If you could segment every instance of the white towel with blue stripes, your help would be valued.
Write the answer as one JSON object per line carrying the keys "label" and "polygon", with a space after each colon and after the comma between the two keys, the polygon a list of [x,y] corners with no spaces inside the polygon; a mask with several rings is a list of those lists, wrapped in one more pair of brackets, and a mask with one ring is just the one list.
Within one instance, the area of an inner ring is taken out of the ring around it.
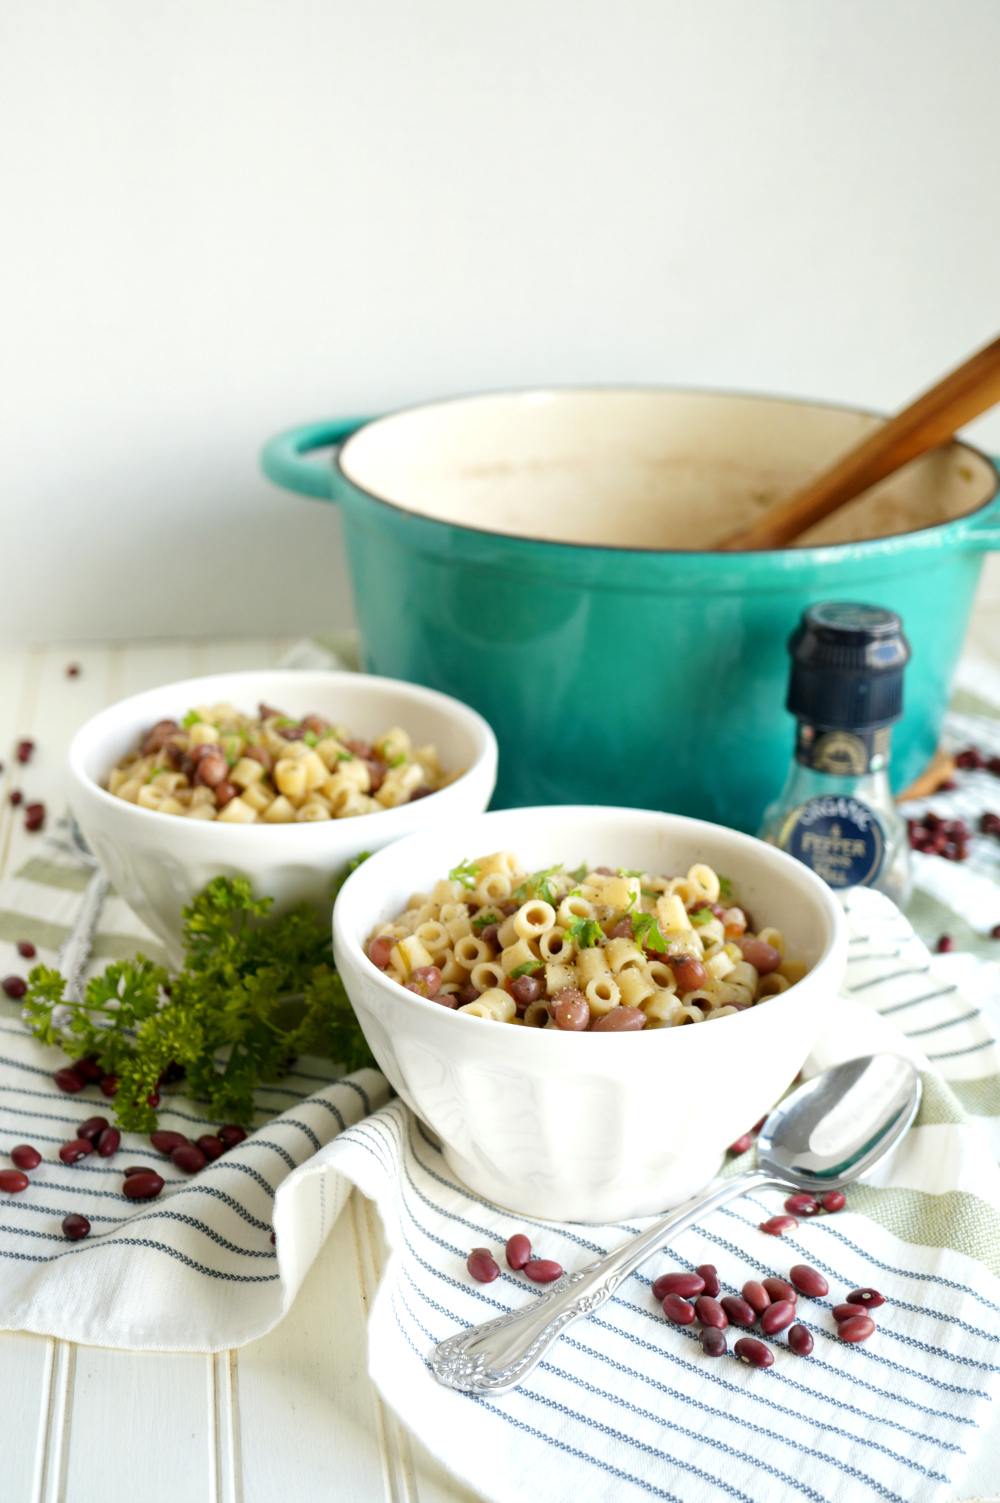
{"label": "white towel with blue stripes", "polygon": [[[984,1127],[994,1133],[1000,1111],[997,1051],[990,1025],[962,984],[933,961],[898,911],[876,893],[858,892],[850,899],[851,958],[842,1001],[809,1061],[809,1073],[849,1056],[885,1048],[911,1053],[921,1068],[925,1094],[916,1126],[873,1180],[850,1191],[846,1210],[805,1222],[783,1239],[762,1234],[758,1223],[782,1208],[779,1192],[759,1192],[714,1213],[628,1279],[614,1300],[570,1328],[519,1388],[503,1396],[471,1397],[440,1387],[428,1368],[428,1353],[448,1334],[528,1303],[538,1291],[506,1268],[501,1249],[514,1230],[526,1230],[536,1252],[572,1269],[613,1248],[647,1222],[598,1227],[535,1222],[495,1208],[454,1181],[432,1136],[398,1100],[341,1135],[296,1174],[339,1171],[377,1202],[392,1251],[370,1321],[370,1372],[385,1399],[435,1456],[483,1497],[503,1503],[526,1499],[762,1503],[799,1498],[815,1503],[941,1499],[1000,1384],[1000,1175]],[[770,1338],[776,1358],[770,1370],[751,1370],[733,1357],[708,1359],[692,1330],[668,1325],[650,1291],[652,1280],[669,1269],[688,1269],[714,1262],[727,1292],[738,1292],[747,1278],[786,1277],[792,1264],[805,1261],[823,1272],[830,1286],[826,1299],[798,1301],[816,1344],[810,1358],[794,1356],[782,1337]],[[870,1341],[850,1347],[838,1340],[830,1309],[863,1285],[885,1294]],[[475,1284],[464,1265],[472,1246],[491,1246],[503,1271],[491,1285]]]}

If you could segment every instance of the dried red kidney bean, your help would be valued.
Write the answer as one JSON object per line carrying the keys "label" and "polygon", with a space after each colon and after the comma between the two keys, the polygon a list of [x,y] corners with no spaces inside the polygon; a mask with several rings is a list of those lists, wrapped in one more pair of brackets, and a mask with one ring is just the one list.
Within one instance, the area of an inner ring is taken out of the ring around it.
{"label": "dried red kidney bean", "polygon": [[865,1340],[875,1331],[875,1323],[868,1315],[861,1313],[838,1324],[837,1335],[843,1341],[849,1343],[857,1343]]}
{"label": "dried red kidney bean", "polygon": [[727,1341],[721,1329],[706,1326],[700,1333],[700,1343],[705,1354],[712,1357],[724,1356],[727,1351]]}
{"label": "dried red kidney bean", "polygon": [[662,1301],[662,1308],[667,1319],[676,1324],[685,1326],[695,1322],[695,1308],[690,1302],[676,1294],[668,1293]]}
{"label": "dried red kidney bean", "polygon": [[167,1155],[171,1154],[175,1148],[187,1145],[189,1141],[185,1135],[181,1133],[167,1130],[158,1129],[150,1134],[150,1141],[157,1150]]}
{"label": "dried red kidney bean", "polygon": [[206,1134],[196,1139],[196,1145],[202,1152],[208,1160],[213,1161],[222,1156],[225,1151],[225,1146],[221,1139],[214,1135]]}
{"label": "dried red kidney bean", "polygon": [[765,1115],[756,1122],[751,1130],[755,1134],[759,1134],[763,1128],[768,1117]]}
{"label": "dried red kidney bean", "polygon": [[87,1236],[91,1229],[90,1223],[84,1216],[77,1213],[70,1213],[63,1220],[61,1224],[64,1235],[70,1240],[79,1240]]}
{"label": "dried red kidney bean", "polygon": [[155,1089],[146,1094],[146,1101],[149,1106],[155,1110],[159,1106],[161,1098],[159,1091]]}
{"label": "dried red kidney bean", "polygon": [[990,937],[994,939],[1000,939],[1000,922],[990,930]]}
{"label": "dried red kidney bean", "polygon": [[792,1267],[789,1274],[790,1281],[799,1292],[808,1297],[817,1298],[824,1296],[829,1292],[829,1286],[827,1280],[822,1274],[808,1265],[800,1264]]}
{"label": "dried red kidney bean", "polygon": [[654,1297],[661,1301],[670,1293],[689,1299],[704,1293],[706,1283],[698,1273],[678,1272],[670,1272],[660,1276],[653,1285]]}
{"label": "dried red kidney bean", "polygon": [[742,1287],[742,1297],[751,1307],[757,1315],[761,1315],[771,1304],[770,1296],[761,1283],[749,1279]]}
{"label": "dried red kidney bean", "polygon": [[112,1074],[103,1075],[99,1083],[99,1088],[106,1097],[111,1098],[117,1093],[118,1084],[116,1075]]}
{"label": "dried red kidney bean", "polygon": [[24,996],[27,990],[27,983],[22,977],[11,975],[3,979],[0,985],[7,996],[16,1001]]}
{"label": "dried red kidney bean", "polygon": [[799,1216],[807,1218],[818,1214],[820,1210],[820,1205],[813,1195],[803,1191],[787,1198],[784,1203],[784,1210],[794,1216]]}
{"label": "dried red kidney bean", "polygon": [[756,1368],[766,1368],[772,1366],[774,1360],[773,1353],[763,1342],[753,1337],[745,1337],[737,1340],[734,1346],[734,1352],[740,1360]]}
{"label": "dried red kidney bean", "polygon": [[771,1277],[762,1281],[764,1289],[768,1292],[772,1302],[789,1301],[794,1304],[798,1297],[796,1290],[786,1281]]}
{"label": "dried red kidney bean", "polygon": [[45,820],[45,805],[39,801],[25,806],[25,829],[30,832],[36,832],[42,828]]}
{"label": "dried red kidney bean", "polygon": [[551,1011],[557,1027],[565,1031],[583,1031],[589,1028],[591,1017],[589,1003],[584,994],[573,988],[564,988],[553,997]]}
{"label": "dried red kidney bean", "polygon": [[124,1183],[123,1192],[128,1199],[148,1199],[155,1198],[163,1188],[164,1182],[161,1176],[154,1171],[146,1169],[140,1169],[129,1174]]}
{"label": "dried red kidney bean", "polygon": [[741,950],[745,961],[754,966],[761,975],[768,974],[776,970],[781,963],[782,957],[780,951],[761,939],[738,936],[735,942]]}
{"label": "dried red kidney bean", "polygon": [[942,934],[938,940],[935,948],[937,953],[948,953],[954,950],[955,946],[955,941],[949,934]]}
{"label": "dried red kidney bean", "polygon": [[752,1146],[753,1141],[750,1133],[744,1133],[731,1144],[728,1150],[731,1154],[738,1156],[748,1151]]}
{"label": "dried red kidney bean", "polygon": [[136,1174],[149,1172],[148,1166],[142,1165],[135,1165],[124,1168],[123,1172],[123,1176],[127,1179]]}
{"label": "dried red kidney bean", "polygon": [[89,1057],[81,1057],[75,1061],[72,1067],[87,1083],[96,1083],[102,1078],[103,1072],[101,1068],[95,1060]]}
{"label": "dried red kidney bean", "polygon": [[34,958],[37,953],[35,945],[29,941],[20,941],[17,945],[18,952],[24,958]]}
{"label": "dried red kidney bean", "polygon": [[524,1234],[519,1233],[511,1236],[506,1243],[505,1254],[508,1265],[512,1270],[521,1271],[531,1259],[531,1246],[529,1238]]}
{"label": "dried red kidney bean", "polygon": [[14,1147],[11,1151],[10,1156],[13,1163],[21,1170],[34,1170],[41,1162],[41,1153],[31,1145],[23,1144]]}
{"label": "dried red kidney bean", "polygon": [[59,1158],[68,1165],[78,1162],[93,1152],[93,1144],[85,1139],[78,1139],[63,1144],[59,1150]]}
{"label": "dried red kidney bean", "polygon": [[201,1149],[194,1144],[187,1143],[173,1148],[170,1154],[170,1158],[175,1165],[188,1173],[197,1173],[208,1163],[207,1157]]}
{"label": "dried red kidney bean", "polygon": [[467,1269],[471,1276],[479,1282],[488,1283],[499,1277],[500,1269],[488,1248],[477,1248],[472,1250],[467,1260]]}
{"label": "dried red kidney bean", "polygon": [[121,1133],[117,1128],[109,1126],[102,1131],[96,1142],[96,1150],[99,1156],[104,1158],[112,1156],[119,1149],[121,1138]]}
{"label": "dried red kidney bean", "polygon": [[700,1295],[695,1302],[695,1309],[697,1317],[703,1326],[724,1330],[729,1325],[728,1316],[718,1300],[708,1295]]}
{"label": "dried red kidney bean", "polygon": [[762,1314],[760,1319],[761,1329],[765,1334],[772,1335],[791,1326],[795,1320],[796,1316],[795,1304],[788,1301],[779,1301],[769,1306]]}
{"label": "dried red kidney bean", "polygon": [[720,1301],[721,1306],[731,1323],[744,1327],[752,1327],[756,1320],[756,1313],[750,1305],[742,1298],[738,1296],[724,1296]]}
{"label": "dried red kidney bean", "polygon": [[855,1304],[843,1303],[834,1306],[831,1312],[834,1320],[839,1324],[846,1319],[854,1318],[859,1312],[859,1306]]}
{"label": "dried red kidney bean", "polygon": [[681,994],[696,990],[703,986],[707,980],[708,974],[705,966],[701,960],[689,953],[675,956],[668,956],[667,963],[676,978],[678,990]]}
{"label": "dried red kidney bean", "polygon": [[538,1259],[533,1258],[526,1263],[523,1270],[526,1276],[536,1282],[547,1283],[552,1282],[562,1277],[563,1270],[560,1264],[554,1260]]}
{"label": "dried red kidney bean", "polygon": [[824,1210],[831,1213],[836,1212],[842,1209],[846,1203],[846,1197],[840,1190],[826,1192],[822,1197],[820,1203]]}
{"label": "dried red kidney bean", "polygon": [[798,1355],[807,1356],[812,1353],[814,1346],[814,1339],[807,1327],[799,1323],[789,1327],[787,1338],[788,1347]]}
{"label": "dried red kidney bean", "polygon": [[16,807],[21,804],[23,798],[23,794],[20,790],[14,789],[9,796],[9,801],[11,805]]}
{"label": "dried red kidney bean", "polygon": [[59,1089],[69,1094],[75,1094],[85,1089],[86,1081],[71,1067],[63,1067],[53,1072],[52,1078]]}
{"label": "dried red kidney bean", "polygon": [[109,1127],[108,1119],[102,1116],[94,1116],[79,1125],[76,1137],[94,1142],[98,1139],[103,1131]]}
{"label": "dried red kidney bean", "polygon": [[702,1278],[704,1285],[704,1294],[712,1298],[717,1298],[720,1291],[720,1284],[716,1267],[706,1263],[697,1267],[695,1271]]}
{"label": "dried red kidney bean", "polygon": [[797,1228],[798,1222],[794,1217],[787,1215],[776,1215],[760,1223],[759,1229],[769,1235],[780,1236],[787,1230],[793,1230]]}
{"label": "dried red kidney bean", "polygon": [[969,770],[976,770],[982,768],[984,764],[983,756],[977,748],[970,746],[959,752],[955,759],[957,767]]}
{"label": "dried red kidney bean", "polygon": [[231,1149],[246,1139],[247,1135],[243,1127],[233,1124],[220,1127],[216,1135],[225,1145],[227,1149]]}
{"label": "dried red kidney bean", "polygon": [[27,1175],[18,1169],[5,1169],[0,1171],[0,1191],[13,1194],[21,1192],[28,1187],[29,1181]]}
{"label": "dried red kidney bean", "polygon": [[67,677],[76,677],[80,675],[81,671],[80,665],[76,663],[70,663],[66,668],[65,672]]}
{"label": "dried red kidney bean", "polygon": [[886,1302],[885,1297],[872,1287],[865,1287],[853,1291],[847,1297],[847,1303],[853,1306],[863,1306],[869,1308],[877,1308]]}
{"label": "dried red kidney bean", "polygon": [[30,739],[26,739],[21,741],[17,744],[15,753],[17,761],[22,764],[26,764],[29,761],[34,750],[34,742]]}

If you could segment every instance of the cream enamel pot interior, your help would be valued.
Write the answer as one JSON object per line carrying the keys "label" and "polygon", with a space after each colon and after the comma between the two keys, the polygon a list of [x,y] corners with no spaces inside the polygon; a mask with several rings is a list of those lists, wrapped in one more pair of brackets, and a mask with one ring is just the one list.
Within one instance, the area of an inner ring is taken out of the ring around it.
{"label": "cream enamel pot interior", "polygon": [[[247,876],[258,896],[273,895],[278,912],[305,898],[329,916],[332,886],[352,858],[444,820],[474,816],[486,808],[495,780],[497,755],[494,734],[477,713],[443,695],[412,685],[351,673],[272,670],[223,674],[165,685],[119,702],[88,721],[72,741],[69,759],[69,794],[72,810],[93,853],[116,890],[166,946],[171,965],[182,963],[181,910],[214,876]],[[313,712],[346,724],[360,737],[373,737],[399,724],[417,744],[434,743],[445,768],[465,767],[465,775],[430,797],[378,813],[312,823],[235,825],[159,814],[110,795],[103,786],[112,768],[160,718],[181,718],[192,706],[225,702],[253,714],[261,700],[298,716]]]}
{"label": "cream enamel pot interior", "polygon": [[[868,413],[773,399],[639,388],[507,393],[436,403],[368,422],[347,419],[309,425],[273,439],[262,456],[268,475],[293,489],[340,502],[365,664],[373,671],[443,689],[478,709],[496,730],[501,751],[496,805],[600,801],[669,809],[752,830],[780,786],[792,750],[793,722],[783,708],[789,670],[785,643],[805,607],[825,599],[858,600],[898,611],[912,646],[903,719],[894,732],[893,786],[908,783],[932,756],[986,549],[1000,546],[996,472],[985,456],[957,443],[915,462],[784,550],[749,554],[713,553],[713,543],[775,498],[795,490],[882,421]],[[308,460],[310,450],[339,442],[333,466]]]}
{"label": "cream enamel pot interior", "polygon": [[[405,1102],[439,1136],[450,1169],[476,1193],[527,1216],[599,1223],[654,1213],[683,1202],[711,1179],[727,1146],[766,1112],[799,1070],[837,993],[847,961],[846,920],[830,890],[807,867],[760,841],[701,821],[635,810],[566,806],[498,812],[425,831],[374,855],[347,879],[334,910],[334,953],[341,976],[377,1063]],[[631,1034],[577,1033],[521,1027],[465,1016],[408,992],[376,968],[365,952],[372,930],[404,909],[412,892],[426,892],[460,860],[508,848],[532,871],[561,862],[571,869],[582,861],[674,875],[703,860],[728,877],[759,924],[774,924],[786,934],[789,954],[806,960],[812,969],[800,983],[747,1011],[708,1023]]]}

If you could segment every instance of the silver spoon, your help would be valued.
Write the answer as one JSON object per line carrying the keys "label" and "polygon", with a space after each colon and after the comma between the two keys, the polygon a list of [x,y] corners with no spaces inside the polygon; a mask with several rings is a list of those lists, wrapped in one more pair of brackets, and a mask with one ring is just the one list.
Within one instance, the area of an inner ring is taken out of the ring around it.
{"label": "silver spoon", "polygon": [[501,1392],[515,1387],[529,1374],[568,1325],[600,1307],[638,1266],[701,1217],[751,1190],[767,1187],[823,1192],[843,1187],[867,1175],[896,1146],[911,1124],[919,1106],[921,1089],[918,1071],[907,1058],[885,1053],[854,1059],[827,1070],[791,1093],[769,1114],[757,1143],[758,1167],[692,1198],[603,1258],[581,1270],[565,1275],[529,1306],[454,1335],[437,1345],[430,1362],[439,1382],[464,1392]]}

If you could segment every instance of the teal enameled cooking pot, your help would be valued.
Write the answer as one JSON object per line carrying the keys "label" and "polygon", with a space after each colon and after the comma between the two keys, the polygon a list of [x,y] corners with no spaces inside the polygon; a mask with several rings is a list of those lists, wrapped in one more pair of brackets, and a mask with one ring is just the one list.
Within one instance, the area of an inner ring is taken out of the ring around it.
{"label": "teal enameled cooking pot", "polygon": [[[737,554],[710,551],[723,535],[818,472],[883,420],[864,412],[763,398],[639,388],[560,390],[478,396],[435,403],[373,420],[343,419],[311,424],[277,436],[263,449],[263,469],[273,480],[303,494],[340,502],[364,661],[370,671],[443,689],[478,709],[494,727],[501,747],[495,806],[573,802],[654,807],[753,830],[782,781],[791,754],[793,723],[784,706],[788,669],[786,641],[805,606],[827,598],[867,601],[899,612],[912,646],[904,718],[894,734],[893,782],[899,789],[919,773],[933,752],[986,549],[1000,547],[997,473],[985,455],[955,443],[907,467],[782,551]],[[332,464],[307,457],[336,444]]]}

